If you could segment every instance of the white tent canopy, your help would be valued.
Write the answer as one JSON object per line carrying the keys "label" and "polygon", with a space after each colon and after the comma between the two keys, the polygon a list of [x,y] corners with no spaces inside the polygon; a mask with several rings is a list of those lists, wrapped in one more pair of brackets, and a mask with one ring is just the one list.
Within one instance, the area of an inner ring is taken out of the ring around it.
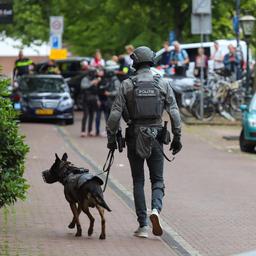
{"label": "white tent canopy", "polygon": [[7,37],[4,37],[0,38],[0,57],[9,56],[17,56],[21,48],[23,51],[24,56],[48,56],[50,53],[50,48],[49,44],[45,43],[41,43],[39,42],[35,44],[31,44],[30,46],[23,46],[21,40],[11,38]]}

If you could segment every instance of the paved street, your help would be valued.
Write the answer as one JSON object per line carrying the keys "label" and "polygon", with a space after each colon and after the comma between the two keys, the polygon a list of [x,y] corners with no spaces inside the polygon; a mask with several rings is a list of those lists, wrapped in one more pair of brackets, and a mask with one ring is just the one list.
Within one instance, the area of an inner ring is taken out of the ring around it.
{"label": "paved street", "polygon": [[[95,233],[89,239],[87,235],[88,220],[85,215],[81,217],[83,235],[80,239],[74,236],[74,231],[67,228],[72,215],[68,205],[64,198],[62,184],[44,184],[40,173],[50,166],[54,160],[54,153],[62,154],[67,151],[70,161],[76,165],[91,168],[95,173],[99,173],[107,155],[106,138],[100,137],[92,137],[80,138],[80,131],[81,113],[76,113],[76,121],[74,126],[61,126],[53,124],[35,123],[27,123],[21,124],[21,132],[26,135],[26,141],[30,147],[30,152],[27,157],[26,171],[25,175],[31,187],[26,201],[17,203],[7,211],[2,208],[0,212],[0,255],[12,256],[17,255],[36,255],[41,256],[56,255],[110,255],[150,255],[154,256],[177,255],[198,255],[223,256],[244,253],[256,250],[256,232],[255,228],[256,216],[255,191],[256,165],[256,154],[242,154],[238,147],[238,141],[233,140],[227,141],[221,137],[226,136],[239,136],[240,128],[236,126],[184,126],[182,139],[184,148],[172,164],[166,162],[165,175],[165,195],[164,208],[161,215],[165,231],[164,236],[160,239],[150,235],[150,239],[141,239],[131,236],[137,225],[132,200],[132,184],[128,162],[126,158],[126,151],[121,154],[116,153],[114,164],[111,170],[109,185],[105,194],[105,199],[112,210],[111,214],[106,212],[107,226],[107,238],[104,242],[98,239],[100,231],[100,219],[97,212],[93,209],[93,214],[96,218]],[[148,204],[150,208],[150,185],[147,178],[146,190]]]}

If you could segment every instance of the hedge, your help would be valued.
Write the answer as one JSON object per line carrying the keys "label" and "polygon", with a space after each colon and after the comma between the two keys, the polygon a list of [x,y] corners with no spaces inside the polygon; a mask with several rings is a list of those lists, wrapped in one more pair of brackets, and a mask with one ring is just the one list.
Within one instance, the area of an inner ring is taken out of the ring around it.
{"label": "hedge", "polygon": [[20,135],[17,120],[17,114],[12,105],[10,100],[9,100],[7,88],[10,81],[2,76],[0,74],[0,208],[14,203],[18,199],[24,200],[26,196],[26,192],[29,186],[27,182],[23,176],[25,168],[25,157],[28,151],[29,151],[29,147],[24,143],[24,136]]}

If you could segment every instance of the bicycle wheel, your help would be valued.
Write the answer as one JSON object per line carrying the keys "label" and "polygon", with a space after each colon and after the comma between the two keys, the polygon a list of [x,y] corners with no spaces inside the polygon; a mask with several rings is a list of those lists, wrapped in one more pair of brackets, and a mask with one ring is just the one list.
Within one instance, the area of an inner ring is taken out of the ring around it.
{"label": "bicycle wheel", "polygon": [[[215,114],[215,109],[214,105],[211,101],[208,97],[204,99],[204,108],[203,106],[204,112],[203,118],[205,121],[209,121],[213,119]],[[200,102],[198,99],[197,101],[194,108],[194,115],[197,119],[201,119],[200,106]]]}
{"label": "bicycle wheel", "polygon": [[179,107],[180,113],[181,115],[186,118],[191,117],[193,117],[193,115],[190,110],[186,109],[188,108],[181,107],[180,109]]}
{"label": "bicycle wheel", "polygon": [[240,109],[240,105],[245,104],[245,92],[241,90],[237,90],[233,92],[232,93],[230,96],[230,114],[236,119],[240,120],[242,117],[242,113]]}

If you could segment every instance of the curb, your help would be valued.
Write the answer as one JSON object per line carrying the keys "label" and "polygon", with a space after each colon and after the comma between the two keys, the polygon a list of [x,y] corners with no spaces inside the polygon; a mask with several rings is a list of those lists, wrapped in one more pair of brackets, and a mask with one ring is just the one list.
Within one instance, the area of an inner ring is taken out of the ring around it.
{"label": "curb", "polygon": [[215,118],[209,121],[205,120],[198,120],[194,118],[184,118],[183,116],[182,121],[183,123],[187,125],[206,125],[223,126],[241,126],[241,121],[235,120],[237,121],[230,121],[223,118]]}

